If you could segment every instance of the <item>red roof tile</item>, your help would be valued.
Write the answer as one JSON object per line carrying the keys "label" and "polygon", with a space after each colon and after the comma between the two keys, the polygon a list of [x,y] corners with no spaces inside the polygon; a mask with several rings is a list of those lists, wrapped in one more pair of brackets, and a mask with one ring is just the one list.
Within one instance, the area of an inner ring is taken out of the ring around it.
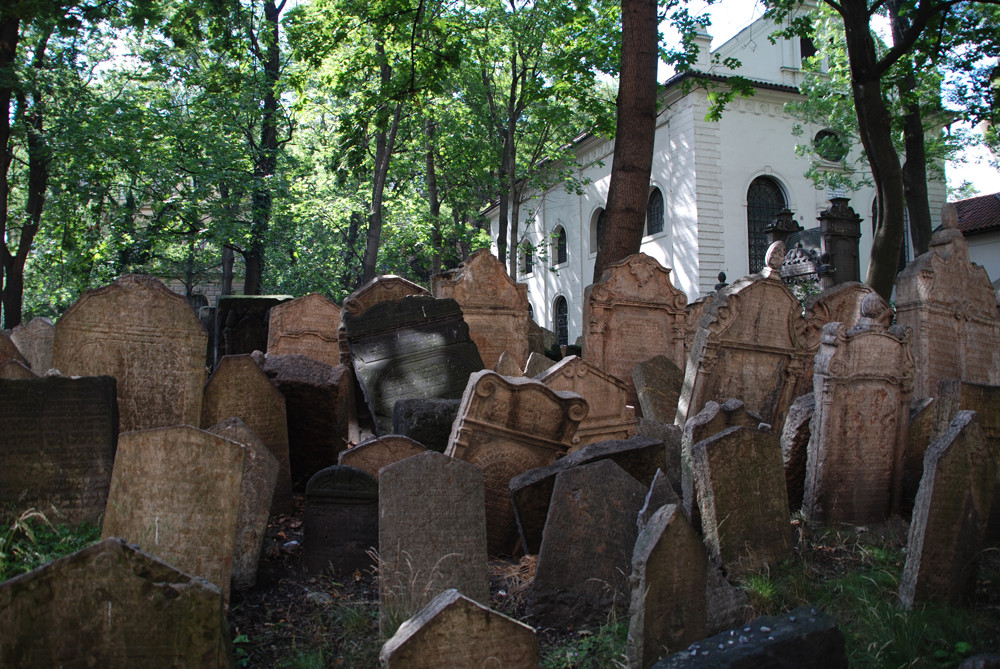
{"label": "red roof tile", "polygon": [[958,227],[965,235],[1000,230],[1000,193],[994,193],[955,202],[958,218]]}

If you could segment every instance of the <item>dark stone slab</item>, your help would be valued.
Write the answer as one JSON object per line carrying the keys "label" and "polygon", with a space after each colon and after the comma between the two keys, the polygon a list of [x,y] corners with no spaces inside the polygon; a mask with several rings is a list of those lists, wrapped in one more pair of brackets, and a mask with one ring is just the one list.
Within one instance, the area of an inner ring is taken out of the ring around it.
{"label": "dark stone slab", "polygon": [[807,455],[810,436],[810,421],[815,411],[816,403],[814,393],[808,393],[797,398],[791,405],[781,433],[781,446],[790,511],[798,511],[802,505],[806,473]]}
{"label": "dark stone slab", "polygon": [[266,351],[268,342],[269,312],[272,307],[286,301],[292,300],[293,296],[285,295],[258,296],[252,295],[230,295],[219,297],[217,301],[215,325],[215,351],[213,367],[226,355],[249,354],[256,350]]}
{"label": "dark stone slab", "polygon": [[353,467],[338,465],[321,470],[311,478],[306,488],[304,517],[303,560],[306,570],[316,574],[331,569],[334,573],[349,574],[356,570],[369,570],[373,565],[371,553],[378,545],[378,481],[366,472]]}
{"label": "dark stone slab", "polygon": [[632,377],[637,394],[642,416],[666,424],[673,424],[675,417],[685,372],[667,356],[659,355],[638,364],[632,370]]}
{"label": "dark stone slab", "polygon": [[453,425],[461,403],[461,399],[399,399],[393,408],[393,433],[406,436],[423,445],[430,450],[443,453],[447,447]]}

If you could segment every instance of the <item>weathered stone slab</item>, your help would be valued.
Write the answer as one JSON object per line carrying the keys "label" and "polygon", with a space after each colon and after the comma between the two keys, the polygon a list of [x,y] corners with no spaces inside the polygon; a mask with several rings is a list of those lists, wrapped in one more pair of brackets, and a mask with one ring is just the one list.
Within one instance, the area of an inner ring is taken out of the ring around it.
{"label": "weathered stone slab", "polygon": [[180,572],[168,564],[117,539],[108,539],[0,584],[0,667],[232,667],[230,637],[220,590],[206,580]]}
{"label": "weathered stone slab", "polygon": [[393,433],[406,436],[434,451],[443,453],[447,448],[453,426],[461,403],[461,399],[402,399],[397,401],[393,411]]}
{"label": "weathered stone slab", "polygon": [[120,435],[102,531],[103,538],[119,537],[155,555],[186,572],[200,576],[218,586],[228,602],[243,473],[245,446],[187,425],[124,433]]}
{"label": "weathered stone slab", "polygon": [[26,365],[30,366],[28,360],[24,357],[8,335],[4,331],[0,331],[0,362],[5,362],[14,360]]}
{"label": "weathered stone slab", "polygon": [[343,326],[344,314],[349,313],[356,317],[360,315],[377,304],[388,301],[395,302],[407,296],[418,295],[430,295],[428,291],[417,284],[396,275],[378,275],[344,299],[341,319],[341,326],[338,332],[341,354],[341,364],[348,364],[352,361],[347,343],[346,332]]}
{"label": "weathered stone slab", "polygon": [[911,398],[908,433],[904,455],[901,487],[900,514],[905,518],[910,518],[913,506],[923,473],[923,461],[925,453],[935,434],[935,398]]}
{"label": "weathered stone slab", "polygon": [[55,376],[35,379],[0,379],[0,505],[9,505],[21,510],[33,507],[72,523],[99,522],[107,501],[118,436],[118,422],[115,380],[109,376],[73,378]]}
{"label": "weathered stone slab", "polygon": [[623,614],[629,598],[628,580],[632,554],[638,532],[636,519],[646,494],[646,488],[611,460],[602,460],[563,471],[557,475],[534,578],[529,591],[527,609],[529,619],[547,627],[583,627],[603,625],[613,608]]}
{"label": "weathered stone slab", "polygon": [[438,592],[453,587],[481,603],[489,602],[489,583],[487,567],[485,509],[482,472],[471,464],[429,451],[382,468],[379,480],[379,550],[380,622],[383,635],[391,635],[401,623],[429,603]]}
{"label": "weathered stone slab", "polygon": [[378,480],[380,469],[391,464],[426,451],[425,447],[406,436],[391,434],[383,437],[370,440],[340,453],[338,457],[338,464],[359,469],[366,472]]}
{"label": "weathered stone slab", "polygon": [[230,418],[206,429],[211,433],[244,446],[245,453],[239,505],[232,572],[232,586],[238,590],[255,586],[258,567],[274,492],[279,472],[279,464],[266,446],[240,418]]}
{"label": "weathered stone slab", "polygon": [[713,299],[716,293],[713,292],[690,303],[685,307],[686,315],[685,340],[685,362],[677,365],[683,370],[686,365],[686,360],[690,353],[694,345],[694,339],[699,327],[700,321],[706,309]]}
{"label": "weathered stone slab", "polygon": [[298,354],[335,366],[341,363],[338,336],[341,317],[341,308],[324,296],[316,293],[311,294],[275,305],[270,309],[267,346],[267,355],[283,355]]}
{"label": "weathered stone slab", "polygon": [[53,366],[68,376],[110,375],[116,378],[121,432],[181,424],[198,425],[201,414],[202,392],[205,381],[205,355],[207,335],[185,298],[172,292],[156,278],[142,275],[125,275],[106,287],[86,291],[60,318],[56,327]]}
{"label": "weathered stone slab", "polygon": [[657,471],[647,493],[637,518],[637,527],[641,533],[649,522],[651,517],[662,507],[671,504],[680,505],[680,498],[676,491],[670,484],[662,470]]}
{"label": "weathered stone slab", "polygon": [[378,481],[366,472],[349,466],[337,465],[321,470],[311,478],[306,489],[305,500],[303,549],[303,565],[308,572],[319,573],[329,570],[341,574],[349,574],[357,570],[369,571],[373,565],[371,553],[378,545]]}
{"label": "weathered stone slab", "polygon": [[684,377],[684,370],[667,357],[661,355],[639,363],[632,370],[632,378],[637,394],[642,416],[666,424],[673,424],[675,417]]}
{"label": "weathered stone slab", "polygon": [[488,549],[491,555],[510,554],[516,539],[516,525],[508,485],[513,477],[532,468],[548,465],[572,447],[575,433],[588,408],[586,401],[573,393],[554,391],[540,382],[524,378],[510,378],[485,370],[472,375],[464,394],[446,454],[472,463],[483,471],[486,498]]}
{"label": "weathered stone slab", "polygon": [[811,392],[797,398],[791,405],[782,430],[780,439],[790,511],[797,511],[802,507],[807,464],[808,447],[811,435],[810,424],[816,409],[815,395]]}
{"label": "weathered stone slab", "polygon": [[29,367],[38,375],[42,375],[49,369],[53,367],[53,354],[55,335],[55,327],[50,319],[45,317],[36,317],[26,324],[21,324],[13,328],[10,339],[25,359]]}
{"label": "weathered stone slab", "polygon": [[627,439],[636,434],[636,422],[633,408],[626,405],[628,385],[578,356],[567,356],[555,365],[534,378],[554,390],[576,393],[585,399],[589,407],[589,411],[578,427],[571,450],[576,450],[587,444],[610,440]]}
{"label": "weathered stone slab", "polygon": [[505,351],[500,354],[499,359],[492,369],[503,376],[508,376],[519,377],[524,375],[523,370],[523,365],[518,362],[510,352]]}
{"label": "weathered stone slab", "polygon": [[816,407],[810,428],[809,450],[802,508],[808,517],[829,522],[862,524],[885,521],[891,513],[898,512],[901,493],[903,459],[908,425],[913,366],[908,340],[910,331],[904,326],[885,327],[885,313],[892,309],[877,293],[864,297],[861,318],[855,328],[832,322],[824,328],[820,349],[815,358],[814,387]]}
{"label": "weathered stone slab", "polygon": [[706,636],[706,582],[707,556],[700,538],[691,526],[678,505],[669,505],[660,508],[638,535],[632,559],[630,582],[631,590],[630,621],[627,645],[628,667],[635,669],[647,669],[672,650],[678,650]]}
{"label": "weathered stone slab", "polygon": [[542,353],[532,352],[529,356],[524,369],[524,376],[530,378],[534,378],[549,369],[557,363]]}
{"label": "weathered stone slab", "polygon": [[387,669],[440,669],[444,667],[492,667],[518,669],[535,669],[538,665],[538,642],[534,628],[490,609],[464,596],[453,588],[442,592],[415,616],[401,625],[396,634],[383,645],[380,655],[380,664]]}
{"label": "weathered stone slab", "polygon": [[290,295],[227,295],[218,297],[216,309],[215,332],[215,352],[213,364],[218,364],[226,355],[236,355],[249,354],[257,350],[266,351],[268,342],[269,311],[272,307],[293,299]]}
{"label": "weathered stone slab", "polygon": [[959,411],[946,431],[928,447],[924,462],[924,473],[914,507],[907,547],[907,557],[900,583],[900,601],[906,609],[917,603],[933,601],[956,607],[970,601],[974,592],[980,555],[996,487],[997,464],[986,445],[984,435],[977,422],[977,414],[972,411]]}
{"label": "weathered stone slab", "polygon": [[572,468],[603,460],[611,460],[647,488],[652,484],[657,472],[665,466],[666,456],[663,441],[646,437],[634,437],[627,440],[619,440],[594,443],[561,458],[549,465],[531,469],[512,478],[509,484],[509,496],[512,502],[524,552],[528,554],[535,554],[539,552],[556,478],[559,474]]}
{"label": "weathered stone slab", "polygon": [[581,357],[626,383],[629,388],[629,404],[636,406],[638,402],[631,376],[632,367],[657,355],[664,355],[680,366],[685,364],[684,338],[686,330],[686,295],[670,283],[670,270],[645,254],[638,253],[609,266],[599,280],[585,289],[583,312],[584,327]]}
{"label": "weathered stone slab", "polygon": [[455,299],[460,306],[472,339],[477,345],[485,367],[494,368],[503,352],[508,352],[520,360],[526,360],[529,354],[528,337],[528,322],[530,318],[530,307],[527,296],[527,284],[517,283],[508,275],[503,263],[487,249],[480,249],[459,267],[431,276],[431,290],[434,297]]}
{"label": "weathered stone slab", "polygon": [[529,319],[528,328],[529,358],[531,353],[537,353],[544,356],[545,352],[558,347],[558,336],[552,331],[538,325],[533,319]]}
{"label": "weathered stone slab", "polygon": [[29,379],[38,378],[41,376],[36,374],[23,363],[17,360],[12,359],[0,364],[0,379]]}
{"label": "weathered stone slab", "polygon": [[[849,328],[855,326],[861,317],[861,305],[864,298],[875,292],[871,286],[855,281],[849,281],[832,286],[807,299],[804,305],[804,315],[809,327],[808,336],[811,348],[815,350],[818,346],[823,327],[832,322],[842,322]],[[887,327],[891,326],[892,312],[882,314],[890,320],[882,322]]]}
{"label": "weathered stone slab", "polygon": [[707,634],[712,635],[745,623],[752,617],[752,611],[747,594],[742,588],[730,584],[720,568],[709,557],[707,571],[706,598],[707,622]]}
{"label": "weathered stone slab", "polygon": [[397,400],[409,398],[460,398],[471,374],[483,369],[482,360],[475,345],[470,338],[458,304],[452,299],[437,299],[425,296],[409,296],[395,302],[381,302],[357,317],[347,310],[344,314],[344,324],[355,371],[366,400],[375,420],[379,435],[391,433],[393,409]]}
{"label": "weathered stone slab", "polygon": [[732,427],[694,445],[692,455],[705,543],[711,555],[730,576],[771,564],[790,555],[792,547],[788,508],[779,439],[774,433],[746,427]]}

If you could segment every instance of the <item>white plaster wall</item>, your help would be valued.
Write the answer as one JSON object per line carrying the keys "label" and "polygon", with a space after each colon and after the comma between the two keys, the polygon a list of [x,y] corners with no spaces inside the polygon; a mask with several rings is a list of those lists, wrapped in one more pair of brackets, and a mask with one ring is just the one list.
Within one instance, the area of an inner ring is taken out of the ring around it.
{"label": "white plaster wall", "polygon": [[969,248],[969,256],[971,261],[984,267],[988,274],[991,282],[997,282],[1000,278],[1000,232],[992,232],[974,235],[967,237]]}

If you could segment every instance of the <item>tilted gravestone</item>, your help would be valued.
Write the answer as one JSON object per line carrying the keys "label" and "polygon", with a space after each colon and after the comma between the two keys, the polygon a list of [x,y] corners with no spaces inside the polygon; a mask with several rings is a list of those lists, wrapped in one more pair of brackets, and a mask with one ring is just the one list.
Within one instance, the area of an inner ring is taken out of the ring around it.
{"label": "tilted gravestone", "polygon": [[512,354],[507,351],[503,351],[500,355],[499,359],[493,367],[493,370],[504,376],[508,376],[519,377],[524,375],[523,370],[523,365],[517,362]]}
{"label": "tilted gravestone", "polygon": [[631,376],[633,366],[657,355],[665,355],[680,367],[685,361],[684,337],[686,330],[686,295],[670,283],[670,270],[645,254],[638,253],[607,267],[599,280],[585,289],[583,312],[584,331],[581,357],[629,385],[629,404],[635,406],[638,402]]}
{"label": "tilted gravestone", "polygon": [[0,379],[29,379],[38,378],[41,376],[36,374],[25,364],[17,360],[12,359],[0,364]]}
{"label": "tilted gravestone", "polygon": [[231,639],[220,589],[205,580],[180,571],[165,562],[118,539],[107,539],[0,584],[0,667],[232,667]]}
{"label": "tilted gravestone", "polygon": [[[864,298],[876,291],[868,285],[854,280],[836,285],[808,298],[804,305],[804,316],[808,324],[808,335],[811,349],[818,347],[822,330],[825,325],[832,322],[840,322],[849,327],[856,325],[861,316],[861,305]],[[892,312],[885,314],[890,320],[884,323],[887,327],[891,324]]]}
{"label": "tilted gravestone", "polygon": [[380,655],[381,666],[387,669],[439,669],[445,667],[496,667],[506,669],[535,669],[538,665],[538,642],[535,630],[525,624],[494,611],[451,588],[439,594],[415,616],[402,624],[393,637],[383,645]]}
{"label": "tilted gravestone", "polygon": [[662,470],[658,470],[655,474],[637,518],[637,526],[641,533],[652,517],[661,507],[672,504],[680,505],[680,499],[676,491],[669,482]]}
{"label": "tilted gravestone", "polygon": [[840,323],[831,323],[824,327],[820,349],[815,357],[814,388],[816,407],[811,423],[807,466],[802,509],[809,517],[829,522],[862,524],[883,521],[898,510],[901,491],[903,458],[908,423],[913,367],[909,344],[909,329],[904,326],[885,327],[885,313],[892,309],[876,292],[864,297],[861,320],[851,329]]}
{"label": "tilted gravestone", "polygon": [[218,297],[216,309],[215,330],[215,349],[212,364],[217,365],[226,355],[237,355],[250,354],[257,350],[266,352],[268,343],[269,309],[294,298],[288,295],[226,295]]}
{"label": "tilted gravestone", "polygon": [[985,445],[983,431],[978,427],[975,411],[959,411],[944,434],[928,447],[924,462],[924,474],[915,503],[908,540],[906,561],[900,583],[900,601],[906,609],[917,603],[932,601],[957,607],[969,601],[973,595],[984,535],[996,487],[997,463]]}
{"label": "tilted gravestone", "polygon": [[118,426],[115,380],[107,376],[73,378],[54,376],[29,379],[0,379],[0,504],[13,506],[20,511],[33,507],[64,518],[70,523],[99,522],[107,501],[116,449]]}
{"label": "tilted gravestone", "polygon": [[530,378],[534,378],[549,369],[557,363],[542,353],[532,352],[529,356],[524,369],[524,376]]}
{"label": "tilted gravestone", "polygon": [[28,360],[24,357],[8,335],[0,329],[0,363],[15,360],[30,367]]}
{"label": "tilted gravestone", "polygon": [[705,311],[714,298],[716,293],[713,292],[688,304],[685,308],[686,314],[685,341],[685,360],[681,363],[677,363],[683,374],[685,369],[687,356],[689,356],[694,344],[694,339]]}
{"label": "tilted gravestone", "polygon": [[337,465],[318,471],[310,480],[306,488],[303,528],[303,565],[308,572],[319,573],[329,570],[339,574],[349,574],[357,570],[369,571],[373,565],[371,554],[378,544],[378,481],[366,471],[347,466]]}
{"label": "tilted gravestone", "polygon": [[443,453],[447,448],[453,426],[461,403],[461,399],[399,399],[393,408],[393,433],[408,437],[434,451]]}
{"label": "tilted gravestone", "polygon": [[523,378],[505,377],[485,369],[469,379],[445,454],[472,463],[483,471],[486,498],[487,531],[490,555],[509,554],[515,542],[516,528],[508,484],[514,476],[533,468],[548,465],[571,448],[577,427],[587,414],[587,404],[583,398],[572,393],[554,391],[540,382]]}
{"label": "tilted gravestone", "polygon": [[794,512],[801,509],[803,498],[806,473],[808,449],[811,434],[810,424],[816,408],[815,394],[808,393],[799,397],[792,403],[781,433],[781,446],[790,511]]}
{"label": "tilted gravestone", "polygon": [[116,377],[121,432],[182,424],[198,425],[201,415],[202,392],[205,381],[205,357],[207,334],[185,298],[172,292],[156,278],[142,275],[125,275],[106,287],[86,291],[60,318],[56,327],[53,366],[68,376],[110,375]]}
{"label": "tilted gravestone", "polygon": [[338,330],[338,338],[341,355],[340,362],[348,365],[351,361],[343,320],[346,314],[350,314],[355,317],[359,316],[366,311],[377,304],[388,301],[395,302],[407,296],[418,295],[429,295],[428,291],[417,284],[396,275],[378,275],[367,283],[356,290],[344,299],[341,315],[341,324]]}
{"label": "tilted gravestone", "polygon": [[900,514],[905,518],[909,518],[912,513],[913,505],[923,473],[923,460],[927,447],[933,440],[935,432],[935,398],[911,398],[909,417],[909,425],[903,458],[900,509]]}
{"label": "tilted gravestone", "polygon": [[431,276],[431,291],[436,298],[454,298],[460,306],[472,339],[477,345],[485,367],[493,368],[505,351],[520,360],[526,360],[529,354],[528,341],[528,323],[530,316],[530,308],[527,296],[527,284],[517,283],[509,276],[503,263],[487,249],[481,249],[456,268]]}
{"label": "tilted gravestone", "polygon": [[454,588],[481,603],[489,603],[483,473],[473,465],[432,451],[428,451],[382,468],[379,480],[379,603],[381,632],[389,636],[400,623],[415,614],[444,589]]}
{"label": "tilted gravestone", "polygon": [[340,353],[338,341],[338,332],[341,316],[341,308],[321,294],[313,293],[274,306],[270,309],[268,330],[267,355],[282,355],[297,354],[306,356],[333,366],[340,364]]}
{"label": "tilted gravestone", "polygon": [[13,328],[10,339],[24,357],[32,370],[39,375],[43,375],[48,369],[52,368],[55,333],[55,327],[50,319],[43,317],[36,317],[26,324],[21,324]]}
{"label": "tilted gravestone", "polygon": [[229,592],[239,511],[245,447],[189,425],[124,433],[120,435],[102,532],[103,538],[118,537],[135,544],[185,572],[200,576],[219,587],[227,602]]}
{"label": "tilted gravestone", "polygon": [[632,369],[632,378],[637,394],[642,416],[666,424],[674,424],[678,402],[684,378],[684,370],[667,357],[660,355],[638,364]]}
{"label": "tilted gravestone", "polygon": [[279,467],[270,509],[275,514],[290,514],[294,511],[285,399],[256,363],[247,355],[223,357],[205,388],[200,425],[204,429],[233,417],[239,418],[268,449],[275,459]]}
{"label": "tilted gravestone", "polygon": [[637,436],[653,438],[663,442],[665,450],[666,460],[664,471],[667,479],[679,496],[682,494],[681,475],[681,463],[682,429],[673,424],[663,424],[649,418],[639,418],[637,422]]}
{"label": "tilted gravestone", "polygon": [[340,453],[338,457],[338,464],[359,469],[368,473],[377,480],[379,476],[379,469],[409,457],[425,452],[426,448],[412,439],[401,435],[392,434],[379,438],[370,440]]}

